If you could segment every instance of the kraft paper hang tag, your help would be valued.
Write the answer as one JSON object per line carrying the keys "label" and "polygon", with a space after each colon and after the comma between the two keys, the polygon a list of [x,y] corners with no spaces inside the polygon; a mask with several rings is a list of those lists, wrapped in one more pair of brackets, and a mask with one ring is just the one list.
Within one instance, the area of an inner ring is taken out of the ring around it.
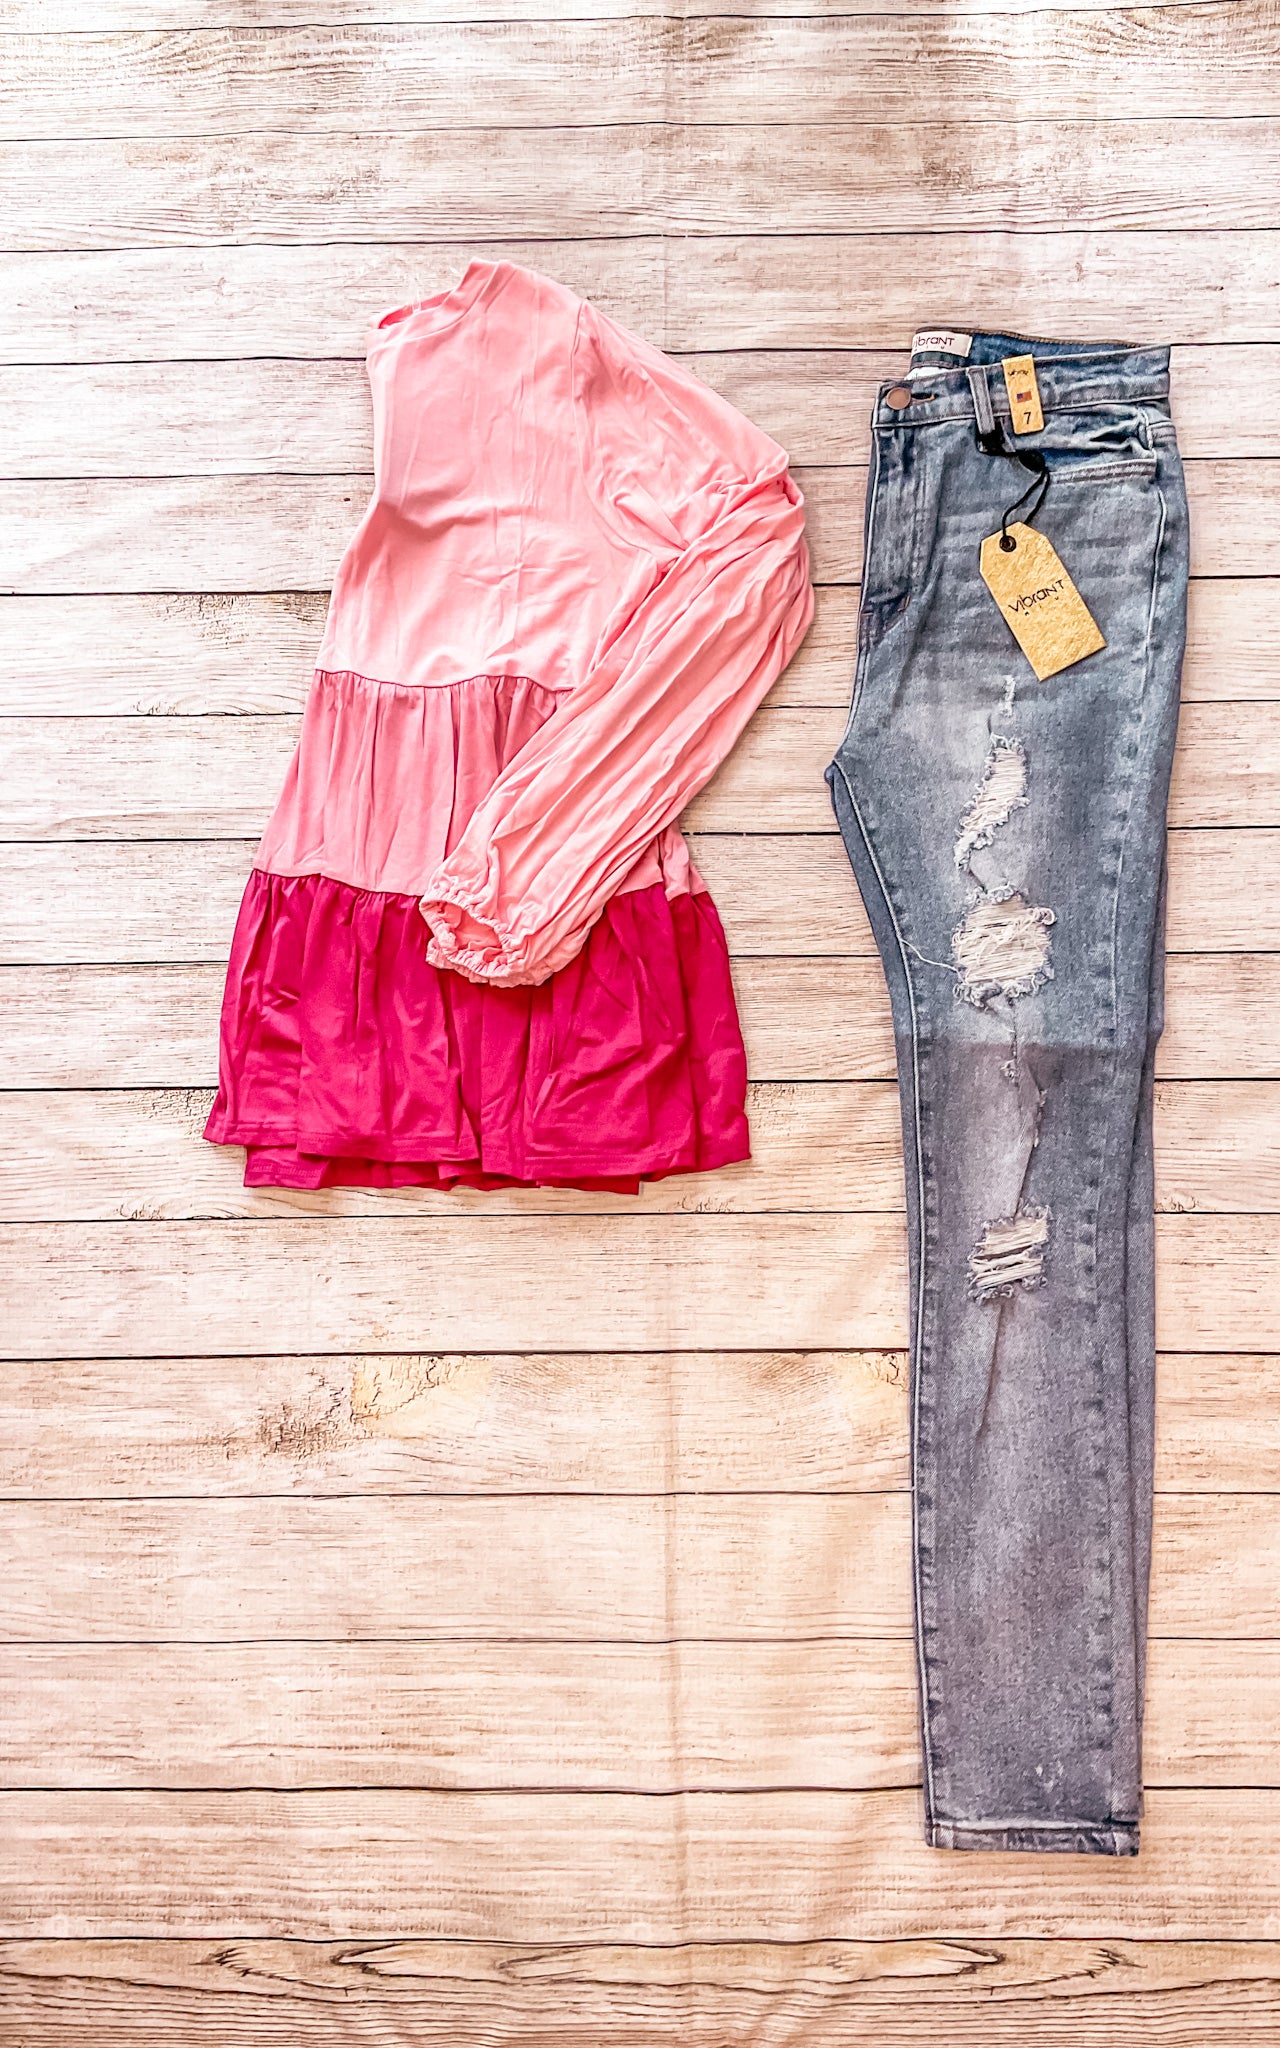
{"label": "kraft paper hang tag", "polygon": [[1040,432],[1044,425],[1043,414],[1036,375],[1034,360],[1030,355],[1003,359],[1002,367],[1011,410],[1011,420],[1015,435]]}
{"label": "kraft paper hang tag", "polygon": [[981,542],[979,570],[1038,679],[1043,681],[1105,647],[1106,641],[1050,542],[1044,535],[1022,522],[1011,523],[1007,534],[1016,546],[1003,550],[999,532]]}

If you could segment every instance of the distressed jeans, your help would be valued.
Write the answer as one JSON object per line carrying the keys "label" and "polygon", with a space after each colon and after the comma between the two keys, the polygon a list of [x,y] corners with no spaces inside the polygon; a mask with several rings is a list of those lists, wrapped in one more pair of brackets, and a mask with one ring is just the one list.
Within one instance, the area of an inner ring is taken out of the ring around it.
{"label": "distressed jeans", "polygon": [[[909,1245],[915,1587],[927,1840],[937,1848],[1137,1853],[1154,1409],[1153,1058],[1162,1023],[1165,812],[1176,729],[1187,581],[1187,503],[1168,401],[1168,350],[941,333],[919,338],[907,376],[875,404],[857,663],[848,726],[826,778],[890,987],[899,1073]],[[1050,482],[1033,524],[1052,544],[1106,640],[1105,648],[1040,682],[979,573],[979,549],[1032,480],[1008,451],[1041,451]],[[1001,360],[1034,357],[1044,428],[1015,438]]]}

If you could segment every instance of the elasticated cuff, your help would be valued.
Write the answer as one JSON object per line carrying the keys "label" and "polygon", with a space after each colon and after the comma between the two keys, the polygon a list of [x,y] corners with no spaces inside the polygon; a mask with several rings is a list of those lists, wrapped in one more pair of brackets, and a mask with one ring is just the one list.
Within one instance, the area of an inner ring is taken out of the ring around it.
{"label": "elasticated cuff", "polygon": [[1126,1857],[1137,1856],[1139,1849],[1139,1825],[1135,1822],[1081,1823],[998,1823],[988,1826],[934,1819],[926,1821],[925,1836],[930,1847],[950,1850],[1088,1854]]}
{"label": "elasticated cuff", "polygon": [[[529,963],[526,947],[476,909],[461,890],[448,896],[435,886],[419,900],[419,910],[430,932],[426,957],[432,966],[461,973],[467,979],[497,986],[534,985],[547,976]],[[465,917],[469,923],[469,943],[458,938],[458,930]]]}

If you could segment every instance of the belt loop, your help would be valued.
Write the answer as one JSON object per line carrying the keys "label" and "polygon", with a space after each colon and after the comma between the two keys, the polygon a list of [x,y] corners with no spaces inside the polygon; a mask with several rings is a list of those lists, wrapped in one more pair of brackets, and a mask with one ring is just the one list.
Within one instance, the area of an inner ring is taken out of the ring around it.
{"label": "belt loop", "polygon": [[987,377],[987,366],[972,366],[966,372],[973,399],[979,438],[991,435],[995,432],[995,417]]}

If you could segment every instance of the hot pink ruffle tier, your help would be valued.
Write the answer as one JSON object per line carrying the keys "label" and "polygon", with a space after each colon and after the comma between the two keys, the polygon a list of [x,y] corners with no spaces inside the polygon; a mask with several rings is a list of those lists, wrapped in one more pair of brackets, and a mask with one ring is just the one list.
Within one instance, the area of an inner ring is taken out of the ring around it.
{"label": "hot pink ruffle tier", "polygon": [[706,892],[668,896],[660,883],[614,896],[575,959],[538,987],[483,986],[427,964],[425,928],[414,895],[358,888],[317,875],[287,876],[254,871],[245,894],[233,943],[222,1016],[222,1083],[204,1134],[213,1142],[246,1146],[246,1185],[483,1187],[540,1184],[636,1191],[640,1180],[720,1166],[749,1157],[745,1102],[746,1066],[721,922]]}

